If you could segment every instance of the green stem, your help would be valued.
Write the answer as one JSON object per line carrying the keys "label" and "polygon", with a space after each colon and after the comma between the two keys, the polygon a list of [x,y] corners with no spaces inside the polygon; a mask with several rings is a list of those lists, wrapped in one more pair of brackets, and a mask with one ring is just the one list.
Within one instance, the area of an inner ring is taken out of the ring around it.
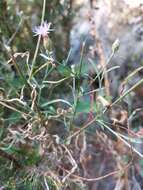
{"label": "green stem", "polygon": [[[38,53],[41,39],[41,35],[39,35],[36,47],[34,55],[32,62],[31,70],[29,76],[29,80],[31,80],[33,72],[35,66],[36,60]],[[41,24],[41,26],[44,20],[45,12],[46,4],[46,0],[43,0],[43,7],[42,11]]]}
{"label": "green stem", "polygon": [[143,83],[143,79],[139,81],[128,90],[120,97],[109,106],[111,107],[120,101],[132,91],[136,89],[134,88],[136,88],[142,84]]}

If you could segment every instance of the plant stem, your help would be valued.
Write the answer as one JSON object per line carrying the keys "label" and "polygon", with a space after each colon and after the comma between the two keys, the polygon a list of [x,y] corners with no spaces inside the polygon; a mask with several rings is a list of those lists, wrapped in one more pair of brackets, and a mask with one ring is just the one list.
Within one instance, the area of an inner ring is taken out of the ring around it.
{"label": "plant stem", "polygon": [[143,83],[143,79],[139,81],[128,90],[120,97],[111,104],[110,107],[111,107],[120,101],[132,91],[136,89],[134,88],[136,88],[142,84]]}
{"label": "plant stem", "polygon": [[[39,35],[36,47],[34,55],[32,62],[31,70],[29,76],[29,80],[31,80],[33,72],[35,66],[36,60],[38,53],[41,39],[41,35]],[[45,12],[46,4],[46,0],[43,0],[43,7],[42,11],[41,24],[41,26],[44,20]]]}

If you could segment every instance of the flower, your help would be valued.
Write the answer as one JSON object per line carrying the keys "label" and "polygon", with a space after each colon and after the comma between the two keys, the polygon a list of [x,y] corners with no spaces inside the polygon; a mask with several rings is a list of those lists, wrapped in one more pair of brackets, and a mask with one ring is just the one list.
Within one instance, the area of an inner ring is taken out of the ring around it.
{"label": "flower", "polygon": [[33,32],[35,33],[34,37],[35,36],[41,35],[43,38],[47,37],[50,32],[54,30],[49,28],[51,27],[51,23],[47,23],[47,21],[45,21],[39,26],[35,26],[33,30]]}

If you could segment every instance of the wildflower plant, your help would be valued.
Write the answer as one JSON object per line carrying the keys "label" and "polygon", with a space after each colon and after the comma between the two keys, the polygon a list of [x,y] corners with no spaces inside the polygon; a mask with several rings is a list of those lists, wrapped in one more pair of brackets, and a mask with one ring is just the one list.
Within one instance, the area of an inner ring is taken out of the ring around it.
{"label": "wildflower plant", "polygon": [[[51,45],[50,35],[54,35],[51,22],[44,21],[45,13],[46,0],[43,0],[43,7],[41,24],[33,28],[34,36],[38,37],[36,46],[33,58],[31,60],[29,51],[23,52],[16,52],[10,51],[10,57],[8,64],[4,62],[1,69],[2,83],[0,77],[0,112],[1,116],[0,123],[0,160],[2,164],[0,174],[0,188],[13,189],[34,189],[39,190],[50,189],[54,190],[69,189],[75,189],[82,190],[87,189],[86,182],[93,182],[102,180],[110,176],[116,175],[122,178],[126,169],[127,171],[131,163],[123,159],[114,148],[114,142],[106,135],[106,131],[110,132],[113,137],[119,140],[134,153],[143,159],[143,155],[129,143],[137,140],[127,135],[114,130],[108,126],[109,122],[106,118],[110,115],[113,106],[119,102],[134,89],[143,82],[142,80],[111,103],[105,89],[108,85],[103,86],[103,80],[106,74],[106,80],[108,80],[107,73],[117,68],[117,67],[107,70],[105,62],[99,69],[93,59],[89,59],[90,70],[95,71],[96,75],[93,77],[89,72],[85,66],[87,66],[84,59],[84,53],[85,43],[82,45],[80,61],[78,65],[68,65],[69,56],[60,63],[53,54],[54,49]],[[94,150],[96,151],[99,146],[100,152],[115,160],[112,164],[112,168],[117,166],[117,170],[108,173],[94,178],[87,178],[90,172],[87,163],[91,161],[94,156],[96,157],[96,153],[90,154],[88,149],[92,148],[88,144],[90,141],[88,134],[93,135],[93,140],[95,144]],[[118,41],[112,46],[112,53],[108,61],[108,64],[120,46]],[[101,44],[97,44],[100,51],[100,57],[103,58]],[[133,72],[125,81],[126,82],[137,72]],[[99,87],[94,88],[94,83],[97,79]],[[11,64],[14,68],[15,75],[10,69]]]}

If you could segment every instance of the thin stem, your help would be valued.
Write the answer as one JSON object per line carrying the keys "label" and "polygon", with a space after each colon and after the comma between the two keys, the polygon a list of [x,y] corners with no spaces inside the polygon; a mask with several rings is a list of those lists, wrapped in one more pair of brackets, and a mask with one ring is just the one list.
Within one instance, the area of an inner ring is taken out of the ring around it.
{"label": "thin stem", "polygon": [[136,89],[134,88],[136,88],[142,84],[143,83],[143,79],[139,81],[128,90],[120,97],[109,106],[111,107],[120,101],[132,91]]}
{"label": "thin stem", "polygon": [[133,147],[125,140],[117,133],[114,131],[102,121],[100,120],[96,120],[96,121],[107,129],[119,139],[128,147],[135,153],[142,158],[143,158],[143,154],[142,154]]}
{"label": "thin stem", "polygon": [[57,84],[62,82],[70,78],[71,77],[66,77],[57,81],[43,81],[43,84]]}
{"label": "thin stem", "polygon": [[79,71],[78,75],[80,76],[82,71],[83,59],[84,50],[85,46],[85,42],[83,42],[81,52],[80,60]]}
{"label": "thin stem", "polygon": [[[9,105],[2,101],[0,101],[0,105],[1,105],[10,109],[21,114],[22,115],[26,116],[30,116],[30,114],[28,114],[15,108],[16,107],[11,107],[13,106]],[[32,116],[31,115],[31,117],[32,117]]]}
{"label": "thin stem", "polygon": [[[31,80],[33,72],[35,66],[36,60],[38,53],[41,39],[41,35],[39,35],[36,47],[34,55],[32,62],[31,71],[30,70],[29,80]],[[42,11],[41,24],[41,26],[44,20],[45,12],[46,4],[46,0],[43,0],[43,7]]]}
{"label": "thin stem", "polygon": [[96,121],[97,117],[94,118],[90,121],[77,131],[71,135],[66,139],[67,141],[72,139],[74,137],[78,135],[83,131],[86,129],[92,124]]}

